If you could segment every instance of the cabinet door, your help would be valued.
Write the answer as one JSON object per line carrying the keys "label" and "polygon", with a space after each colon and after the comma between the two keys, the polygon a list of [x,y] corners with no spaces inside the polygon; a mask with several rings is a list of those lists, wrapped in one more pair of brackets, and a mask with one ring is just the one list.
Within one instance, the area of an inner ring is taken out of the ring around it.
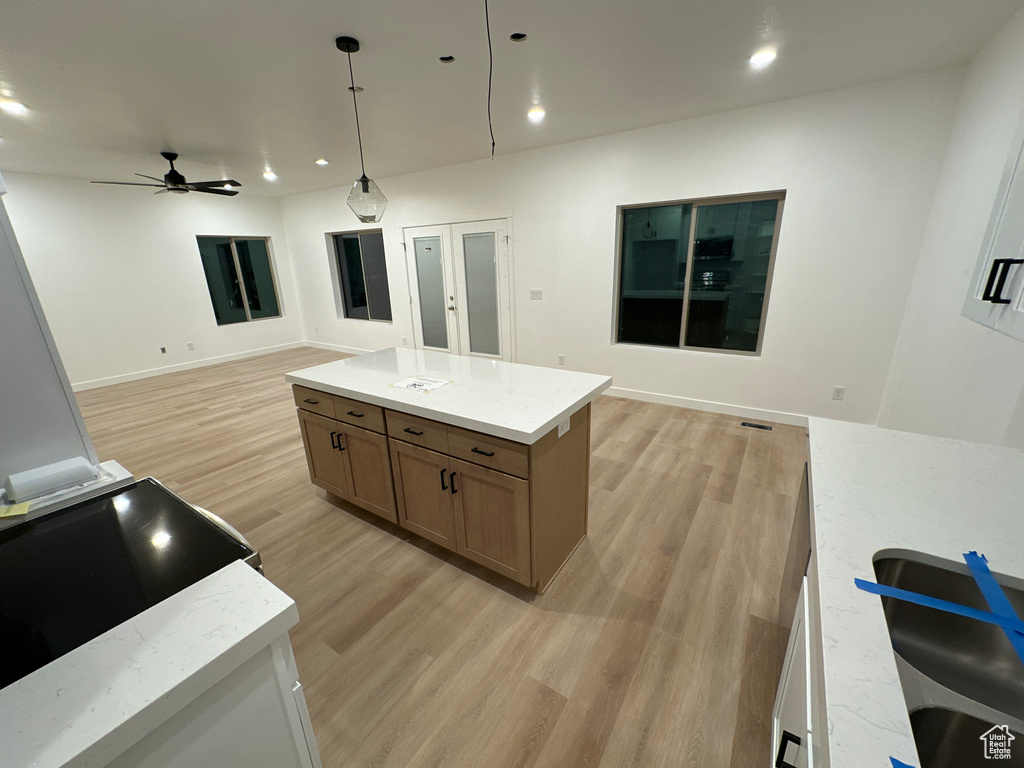
{"label": "cabinet door", "polygon": [[392,522],[397,522],[395,498],[387,438],[374,432],[338,423],[336,427],[344,439],[343,443],[350,471],[351,487],[350,501]]}
{"label": "cabinet door", "polygon": [[529,486],[528,481],[452,458],[450,479],[456,529],[457,551],[465,557],[528,586],[531,582],[530,548]]}
{"label": "cabinet door", "polygon": [[[808,662],[806,624],[806,576],[798,599],[773,713],[773,744],[772,765],[781,764],[798,768],[805,768],[809,765],[810,745],[808,671]],[[780,752],[784,762],[777,763]]]}
{"label": "cabinet door", "polygon": [[450,459],[442,454],[398,441],[390,439],[390,450],[400,525],[450,550],[455,550],[451,495],[448,480]]}
{"label": "cabinet door", "polygon": [[344,435],[339,432],[341,425],[332,419],[299,410],[298,413],[311,481],[315,484],[347,500],[351,495],[351,484],[348,467],[344,454]]}

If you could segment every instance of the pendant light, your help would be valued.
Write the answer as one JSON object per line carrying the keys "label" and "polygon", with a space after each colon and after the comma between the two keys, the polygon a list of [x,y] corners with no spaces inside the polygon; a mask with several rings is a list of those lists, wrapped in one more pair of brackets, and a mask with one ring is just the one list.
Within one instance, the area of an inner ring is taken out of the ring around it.
{"label": "pendant light", "polygon": [[336,47],[347,54],[350,74],[350,90],[352,94],[355,117],[362,175],[354,183],[346,202],[362,223],[380,222],[388,201],[374,181],[366,176],[362,150],[356,93],[364,89],[355,87],[351,59],[351,54],[359,51],[360,47],[359,41],[351,37],[343,36],[336,38]]}

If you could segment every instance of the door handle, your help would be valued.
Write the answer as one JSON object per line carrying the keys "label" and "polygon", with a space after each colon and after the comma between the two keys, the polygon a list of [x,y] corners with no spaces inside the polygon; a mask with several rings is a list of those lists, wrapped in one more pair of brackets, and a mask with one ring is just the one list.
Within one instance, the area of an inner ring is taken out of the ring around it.
{"label": "door handle", "polygon": [[792,742],[799,747],[802,742],[799,737],[783,729],[778,752],[774,764],[775,768],[797,768],[794,765],[785,761],[785,754],[788,743]]}
{"label": "door handle", "polygon": [[329,434],[331,435],[332,448],[336,449],[338,448],[338,444],[336,440],[337,433],[333,431]]}
{"label": "door handle", "polygon": [[996,304],[1010,304],[1012,300],[1001,297],[1011,267],[1015,265],[1024,264],[1024,259],[995,259],[992,263],[983,294],[983,300]]}
{"label": "door handle", "polygon": [[451,492],[453,495],[458,492],[455,486],[455,482],[456,472],[451,472],[449,480],[450,480]]}
{"label": "door handle", "polygon": [[445,485],[445,475],[446,469],[440,469],[441,490],[448,490],[448,486]]}
{"label": "door handle", "polygon": [[346,450],[346,447],[342,445],[343,433],[338,433],[337,438],[337,448],[338,452]]}

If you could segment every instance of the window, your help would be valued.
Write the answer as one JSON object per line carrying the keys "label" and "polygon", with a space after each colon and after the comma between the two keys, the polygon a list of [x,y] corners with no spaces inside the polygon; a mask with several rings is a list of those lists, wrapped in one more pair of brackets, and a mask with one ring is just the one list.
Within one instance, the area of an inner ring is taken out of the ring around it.
{"label": "window", "polygon": [[392,321],[392,315],[382,232],[378,230],[333,234],[333,238],[339,290],[344,316],[348,318]]}
{"label": "window", "polygon": [[222,325],[280,316],[280,312],[267,239],[198,236],[197,239],[217,324]]}
{"label": "window", "polygon": [[620,208],[620,266],[616,338],[618,342],[759,354],[784,192],[745,196]]}

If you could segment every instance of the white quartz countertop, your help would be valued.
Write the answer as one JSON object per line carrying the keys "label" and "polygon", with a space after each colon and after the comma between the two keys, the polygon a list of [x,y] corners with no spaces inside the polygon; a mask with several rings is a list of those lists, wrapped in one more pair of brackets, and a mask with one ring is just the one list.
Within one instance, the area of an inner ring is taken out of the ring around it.
{"label": "white quartz countertop", "polygon": [[[433,351],[390,348],[286,374],[286,381],[296,384],[527,444],[533,443],[611,385],[611,378],[607,376],[517,364],[483,358],[452,355]],[[404,389],[393,386],[398,382],[412,377],[424,377],[449,381],[446,385],[428,392]]]}
{"label": "white quartz countertop", "polygon": [[854,577],[875,581],[872,556],[884,549],[914,550],[963,564],[963,552],[976,551],[987,557],[992,572],[1024,577],[1024,453],[1014,449],[886,430],[870,426],[812,418],[809,423],[814,543],[817,561],[831,768],[891,768],[890,756],[913,766],[920,766],[880,599],[855,587]]}
{"label": "white quartz countertop", "polygon": [[98,768],[103,767],[298,622],[296,603],[244,562],[237,561],[16,682],[0,691],[0,764],[5,768]]}

